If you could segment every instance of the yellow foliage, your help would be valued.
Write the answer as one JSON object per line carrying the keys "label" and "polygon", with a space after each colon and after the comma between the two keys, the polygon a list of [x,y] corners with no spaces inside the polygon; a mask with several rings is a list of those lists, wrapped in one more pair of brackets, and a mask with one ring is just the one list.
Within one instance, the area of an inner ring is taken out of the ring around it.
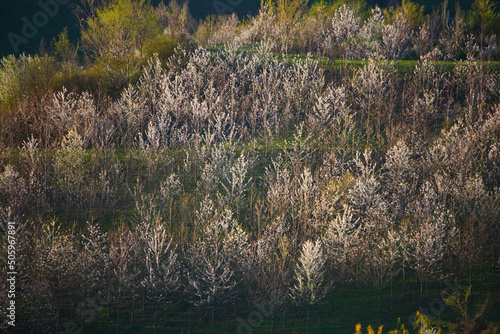
{"label": "yellow foliage", "polygon": [[268,6],[268,10],[272,13],[275,14],[279,22],[286,24],[296,22],[303,16],[307,9],[308,0],[261,0],[261,9],[266,5]]}
{"label": "yellow foliage", "polygon": [[383,10],[385,20],[387,24],[392,24],[398,15],[402,15],[406,20],[411,30],[415,30],[423,24],[424,18],[424,7],[421,5],[407,0],[403,0],[402,5],[395,8],[389,8]]}

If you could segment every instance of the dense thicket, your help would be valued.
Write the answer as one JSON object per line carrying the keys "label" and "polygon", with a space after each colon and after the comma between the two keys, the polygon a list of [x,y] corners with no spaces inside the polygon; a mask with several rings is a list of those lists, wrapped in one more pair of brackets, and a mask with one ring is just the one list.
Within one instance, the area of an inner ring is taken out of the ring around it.
{"label": "dense thicket", "polygon": [[[311,311],[335,290],[348,289],[358,297],[359,287],[372,285],[381,318],[381,298],[396,281],[408,290],[407,275],[414,277],[419,287],[411,302],[417,307],[429,300],[428,285],[455,277],[463,284],[472,283],[475,271],[485,270],[484,254],[490,252],[489,266],[499,264],[493,247],[498,241],[500,210],[500,111],[498,74],[484,61],[491,49],[472,37],[452,50],[464,53],[463,59],[445,67],[435,59],[455,57],[440,37],[420,39],[434,44],[419,53],[420,59],[403,71],[395,60],[418,45],[413,31],[430,23],[411,2],[385,12],[375,8],[365,17],[364,6],[337,5],[324,12],[318,4],[311,9],[329,28],[315,28],[301,1],[291,8],[270,1],[258,16],[241,25],[233,18],[200,24],[194,37],[189,34],[187,11],[174,3],[153,13],[145,3],[123,0],[95,12],[88,19],[82,43],[94,53],[89,70],[100,68],[98,86],[113,90],[84,92],[54,87],[48,92],[45,72],[53,60],[50,56],[4,58],[1,73],[2,115],[0,163],[0,203],[4,230],[8,221],[16,221],[20,329],[38,332],[56,330],[71,320],[83,327],[90,316],[105,312],[88,300],[112,289],[106,317],[117,327],[133,326],[135,308],[152,305],[151,327],[158,328],[164,305],[173,302],[208,310],[212,332],[219,316],[238,301],[271,305],[273,311],[268,317],[272,321],[292,303],[307,306],[307,329]],[[205,30],[209,47],[180,47],[165,57],[138,52],[162,25],[168,27],[163,37],[187,43]],[[131,6],[141,6],[140,36],[124,33],[121,41],[98,32],[119,33],[107,28],[105,21]],[[288,52],[293,48],[367,59],[358,67],[321,65],[314,56],[292,57]],[[74,48],[61,36],[66,56],[52,78],[74,72]],[[301,46],[285,39],[294,35],[298,41],[313,41],[297,34],[322,31],[320,44]],[[441,24],[437,37],[458,31],[458,20]],[[461,325],[464,331],[475,322],[467,320]],[[0,270],[0,282],[6,282],[6,270]],[[180,327],[191,330],[191,319]],[[266,33],[282,27],[274,37]],[[328,49],[317,49],[329,40]],[[8,300],[2,288],[2,302]],[[127,313],[127,325],[120,313]]]}

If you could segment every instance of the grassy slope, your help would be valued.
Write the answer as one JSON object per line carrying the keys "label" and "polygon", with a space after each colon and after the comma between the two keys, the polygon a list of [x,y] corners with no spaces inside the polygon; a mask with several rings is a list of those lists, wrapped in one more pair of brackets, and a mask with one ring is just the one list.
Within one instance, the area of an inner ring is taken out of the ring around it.
{"label": "grassy slope", "polygon": [[[358,292],[359,311],[356,313],[356,295],[354,287],[337,287],[319,304],[311,308],[310,333],[353,333],[355,324],[360,322],[365,332],[367,325],[377,328],[380,324],[384,325],[384,333],[397,327],[398,320],[408,328],[412,328],[411,320],[419,306],[418,286],[412,273],[407,273],[406,292],[403,297],[401,276],[394,283],[394,308],[390,308],[390,285],[383,290],[382,305],[382,323],[378,321],[376,291],[369,284],[367,289],[363,283]],[[215,326],[215,333],[248,333],[243,324],[248,324],[253,333],[271,333],[271,317],[260,316],[259,308],[239,300],[235,305],[219,306]],[[472,296],[469,303],[470,315],[474,315],[477,305],[482,304],[489,294],[489,302],[486,316],[488,323],[500,324],[500,292],[496,286],[499,268],[491,268],[491,255],[485,265],[485,270],[480,263],[473,278]],[[189,306],[175,303],[167,305],[160,305],[158,328],[160,333],[187,333],[189,325]],[[130,326],[130,309],[120,311],[120,333],[153,333],[153,321],[154,307],[151,303],[143,309],[138,299],[134,316],[134,327]],[[304,333],[306,321],[305,308],[291,305],[285,310],[285,329],[283,329],[283,312],[276,314],[274,327],[276,333]],[[106,333],[116,330],[116,308],[112,307],[108,310],[103,309],[98,323],[85,325],[85,333]],[[192,312],[192,333],[205,333],[210,330],[210,308],[194,308]],[[443,280],[440,287],[439,281],[429,285],[429,301],[425,296],[423,306],[424,312],[432,314],[429,310],[433,306],[437,309],[441,293],[449,286],[453,286],[454,282]],[[445,307],[436,319],[445,322],[458,320],[457,314],[449,307]],[[486,251],[486,257],[492,253]]]}
{"label": "grassy slope", "polygon": [[[358,308],[356,312],[356,291],[352,283],[348,285],[336,283],[331,293],[322,302],[311,309],[310,333],[353,333],[356,322],[361,322],[364,329],[368,324],[376,328],[380,325],[377,314],[376,292],[369,282],[360,284],[358,292]],[[398,317],[407,328],[411,328],[410,318],[419,307],[419,287],[413,273],[407,269],[405,294],[403,296],[402,279],[401,273],[394,282],[394,307],[391,309],[390,286],[384,287],[382,299],[382,321],[384,332],[396,328]],[[490,293],[489,304],[486,315],[488,323],[500,324],[500,291],[497,286],[500,270],[494,267],[492,250],[489,246],[484,255],[484,261],[477,264],[473,272],[473,293],[470,303],[472,314],[477,304],[481,304]],[[237,333],[242,320],[255,325],[251,328],[254,333],[270,333],[271,321],[269,317],[258,318],[258,309],[244,300],[238,300],[237,304],[218,308],[220,317],[216,321],[216,333]],[[159,305],[159,333],[186,333],[189,325],[189,307],[184,304],[175,303]],[[131,309],[120,309],[120,333],[153,333],[153,323],[154,305],[149,302],[143,310],[140,296],[135,302],[134,327],[130,326]],[[277,314],[275,323],[276,333],[305,333],[306,314],[304,307],[297,307],[290,304],[285,313],[285,330],[282,330],[282,313]],[[116,206],[104,217],[106,230],[112,229],[112,221],[130,221],[134,216],[126,184],[124,182],[120,189],[120,199]],[[107,333],[115,331],[117,307],[102,307],[98,321],[85,324],[84,333]],[[193,333],[202,333],[210,330],[210,308],[193,308],[192,325]],[[429,285],[429,300],[425,296],[423,307],[428,310],[431,305],[438,305],[442,292],[455,283],[445,280],[434,282]],[[131,162],[127,177],[128,181],[133,183],[138,174],[145,171],[135,162]],[[457,321],[457,315],[447,306],[439,316],[440,321]],[[168,152],[175,160],[177,165],[182,163],[183,156],[182,152]],[[127,152],[121,149],[118,155],[123,164],[126,164]],[[187,192],[192,193],[195,184],[187,184]],[[262,173],[262,169],[258,166],[254,169],[257,174]],[[258,151],[263,155],[263,147],[258,144]],[[448,259],[444,264],[448,268]]]}

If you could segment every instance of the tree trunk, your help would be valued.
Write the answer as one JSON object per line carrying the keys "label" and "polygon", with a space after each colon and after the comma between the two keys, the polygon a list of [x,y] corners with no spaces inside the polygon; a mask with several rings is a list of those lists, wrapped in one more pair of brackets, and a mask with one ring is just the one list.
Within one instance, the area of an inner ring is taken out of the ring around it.
{"label": "tree trunk", "polygon": [[134,303],[135,299],[136,298],[132,297],[132,303],[131,318],[131,328],[133,327],[134,313]]}
{"label": "tree trunk", "polygon": [[380,304],[381,298],[381,288],[377,288],[377,294],[378,308],[378,312],[379,324],[382,323],[381,320],[381,302]]}
{"label": "tree trunk", "polygon": [[211,334],[215,333],[214,332],[214,302],[212,302],[211,315]]}
{"label": "tree trunk", "polygon": [[116,324],[116,333],[118,334],[119,332],[119,316],[120,306],[118,303],[117,308]]}
{"label": "tree trunk", "polygon": [[226,317],[224,316],[226,313],[226,304],[223,304],[223,310],[221,314],[223,327],[222,326],[222,330],[226,329]]}
{"label": "tree trunk", "polygon": [[189,319],[188,330],[188,334],[191,334],[191,330],[192,318],[192,305],[190,306]]}
{"label": "tree trunk", "polygon": [[428,286],[428,279],[426,279],[426,292],[427,302],[428,304],[430,300]]}
{"label": "tree trunk", "polygon": [[158,302],[156,302],[155,305],[154,323],[154,334],[156,334],[157,322],[157,310]]}
{"label": "tree trunk", "polygon": [[390,281],[391,285],[391,310],[393,310],[393,278],[391,275],[391,283]]}
{"label": "tree trunk", "polygon": [[495,243],[493,243],[492,252],[493,253],[492,260],[492,268],[496,267],[495,266],[496,261],[495,252]]}
{"label": "tree trunk", "polygon": [[404,261],[403,264],[402,268],[403,278],[403,287],[402,285],[403,293],[403,299],[404,301],[405,291],[405,270]]}
{"label": "tree trunk", "polygon": [[451,251],[450,253],[450,258],[449,256],[450,264],[450,274],[453,273],[453,261]]}
{"label": "tree trunk", "polygon": [[[331,298],[330,301],[331,309],[332,317],[334,314],[334,298]],[[342,300],[344,299],[342,295]]]}
{"label": "tree trunk", "polygon": [[[486,268],[486,257],[485,250],[486,252],[486,247],[483,246],[482,249],[482,260],[481,277],[481,282],[483,282],[484,276],[484,272]],[[469,284],[472,285],[472,283]]]}
{"label": "tree trunk", "polygon": [[310,310],[310,306],[308,303],[307,310],[307,314],[306,329],[306,334],[309,334],[309,320]]}
{"label": "tree trunk", "polygon": [[84,322],[83,315],[84,317],[84,312],[82,312],[81,317],[81,325],[80,332],[83,333],[83,328]]}
{"label": "tree trunk", "polygon": [[355,286],[356,304],[356,317],[358,317],[358,265],[356,265],[355,274]]}
{"label": "tree trunk", "polygon": [[422,308],[422,304],[423,288],[423,282],[424,281],[420,280],[420,308]]}
{"label": "tree trunk", "polygon": [[165,311],[164,320],[163,318],[164,323],[167,323],[167,303],[165,303]]}
{"label": "tree trunk", "polygon": [[285,306],[283,309],[282,325],[282,328],[284,331],[285,327]]}
{"label": "tree trunk", "polygon": [[271,316],[272,317],[271,320],[271,334],[274,334],[274,324],[275,318],[274,311]]}
{"label": "tree trunk", "polygon": [[171,236],[172,234],[172,211],[173,201],[173,197],[171,193],[171,200],[169,210],[169,232]]}

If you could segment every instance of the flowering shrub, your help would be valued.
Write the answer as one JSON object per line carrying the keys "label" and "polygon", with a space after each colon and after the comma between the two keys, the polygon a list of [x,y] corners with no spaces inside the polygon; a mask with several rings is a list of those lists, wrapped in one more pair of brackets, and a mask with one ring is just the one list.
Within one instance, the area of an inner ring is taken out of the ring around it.
{"label": "flowering shrub", "polygon": [[[481,255],[498,241],[500,158],[500,114],[497,73],[476,59],[483,53],[473,36],[466,40],[464,22],[438,23],[412,15],[408,3],[389,15],[377,7],[364,17],[360,8],[343,4],[336,7],[324,5],[307,11],[303,2],[271,2],[256,17],[240,22],[236,16],[208,20],[199,27],[190,47],[178,48],[166,60],[159,55],[146,59],[126,48],[112,50],[145,60],[132,69],[138,73],[111,97],[103,91],[88,92],[68,87],[22,97],[26,66],[32,70],[37,62],[27,56],[5,58],[0,71],[0,95],[15,106],[2,114],[0,162],[0,203],[2,226],[10,219],[19,223],[22,297],[19,313],[32,316],[22,330],[37,332],[56,329],[63,320],[76,318],[86,328],[80,312],[88,306],[87,295],[99,295],[107,285],[117,290],[104,307],[95,306],[100,321],[116,316],[116,327],[137,324],[134,316],[155,315],[140,321],[156,328],[174,326],[179,332],[185,307],[196,317],[209,308],[212,332],[221,321],[231,332],[233,324],[222,315],[239,312],[239,303],[268,302],[274,309],[266,315],[272,323],[289,312],[302,313],[300,308],[287,307],[293,302],[307,306],[310,315],[340,293],[352,294],[358,312],[360,289],[366,285],[366,299],[376,294],[379,317],[383,317],[389,285],[391,289],[391,305],[416,307],[425,301],[424,289],[447,277],[475,281]],[[170,35],[187,36],[191,30],[185,7],[173,4],[169,8],[186,17],[173,17],[164,7],[152,12]],[[332,64],[311,54],[292,56],[295,51],[335,57],[365,59],[354,66]],[[468,59],[446,68],[435,60],[460,58],[461,51]],[[393,61],[409,57],[414,51],[421,59],[409,65]],[[393,287],[402,287],[404,299],[394,298]],[[169,323],[169,310],[175,310],[176,319]],[[418,31],[415,22],[426,22]],[[435,328],[419,328],[425,334]],[[8,234],[0,235],[4,246]]]}

